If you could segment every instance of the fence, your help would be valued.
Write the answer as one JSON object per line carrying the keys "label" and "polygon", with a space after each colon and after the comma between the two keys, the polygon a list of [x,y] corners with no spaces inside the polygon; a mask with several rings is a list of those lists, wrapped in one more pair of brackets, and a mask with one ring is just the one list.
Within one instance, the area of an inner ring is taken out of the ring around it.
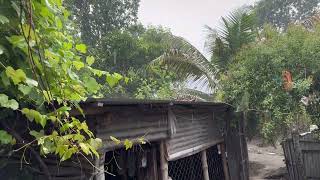
{"label": "fence", "polygon": [[228,168],[229,170],[230,180],[249,180],[249,171],[248,162],[249,164],[248,156],[248,152],[245,134],[245,122],[246,114],[242,112],[238,112],[234,113],[231,110],[227,115],[226,120],[227,126],[225,139],[227,154]]}
{"label": "fence", "polygon": [[[172,180],[203,180],[204,178],[203,167],[201,159],[201,153],[198,153],[193,155],[180,159],[174,161],[170,161],[168,165],[169,173],[169,175]],[[222,161],[221,156],[218,152],[218,150],[217,146],[213,146],[206,150],[207,161],[209,177],[210,180],[214,180],[216,179],[223,180],[224,178],[223,165]]]}
{"label": "fence", "polygon": [[309,133],[302,135],[296,134],[298,133],[293,133],[292,138],[289,138],[282,142],[282,146],[284,151],[286,165],[289,174],[290,180],[320,180],[320,141],[318,137],[313,133]]}

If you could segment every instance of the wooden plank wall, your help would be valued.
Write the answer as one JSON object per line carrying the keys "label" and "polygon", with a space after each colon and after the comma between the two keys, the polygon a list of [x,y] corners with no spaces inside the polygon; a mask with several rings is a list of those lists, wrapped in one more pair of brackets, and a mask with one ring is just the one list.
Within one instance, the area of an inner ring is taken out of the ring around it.
{"label": "wooden plank wall", "polygon": [[244,122],[245,114],[242,112],[238,113],[234,113],[234,112],[230,110],[227,114],[226,117],[226,122],[227,120],[226,127],[226,134],[225,139],[227,155],[228,165],[230,177],[230,180],[249,180],[249,163],[248,156],[247,145],[245,137],[245,128]]}
{"label": "wooden plank wall", "polygon": [[178,109],[173,110],[175,116],[176,122],[176,132],[170,138],[167,142],[167,145],[169,160],[174,160],[195,154],[199,152],[223,141],[221,130],[222,124],[214,118],[213,110],[208,109],[192,110],[186,110],[182,111]]}
{"label": "wooden plank wall", "polygon": [[291,180],[320,180],[320,140],[315,134],[309,133],[301,136],[294,133],[292,137],[285,140],[282,144],[283,150],[284,150],[285,160],[288,172]]}
{"label": "wooden plank wall", "polygon": [[144,110],[144,108],[127,107],[125,108],[114,108],[107,111],[102,114],[95,117],[95,133],[97,137],[103,139],[104,150],[107,151],[112,150],[119,147],[115,143],[111,141],[110,136],[113,136],[121,140],[128,138],[130,140],[139,139],[137,138],[143,137],[146,141],[150,142],[159,140],[164,139],[168,137],[168,131],[167,110],[161,109],[152,109]]}

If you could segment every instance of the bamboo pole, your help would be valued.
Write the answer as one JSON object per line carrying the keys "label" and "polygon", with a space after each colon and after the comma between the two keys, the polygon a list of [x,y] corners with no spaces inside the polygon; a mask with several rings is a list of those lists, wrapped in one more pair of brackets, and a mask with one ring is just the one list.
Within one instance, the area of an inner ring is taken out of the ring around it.
{"label": "bamboo pole", "polygon": [[227,162],[225,147],[224,143],[220,143],[222,144],[219,144],[222,157],[223,164],[223,168],[225,180],[229,180],[230,179],[229,174]]}
{"label": "bamboo pole", "polygon": [[168,180],[168,164],[167,160],[165,156],[166,155],[165,150],[165,141],[161,141],[160,146],[160,160],[161,172],[162,180]]}
{"label": "bamboo pole", "polygon": [[202,150],[204,151],[201,151],[201,155],[202,167],[203,172],[204,180],[209,180],[209,176],[208,167],[207,161],[206,150]]}

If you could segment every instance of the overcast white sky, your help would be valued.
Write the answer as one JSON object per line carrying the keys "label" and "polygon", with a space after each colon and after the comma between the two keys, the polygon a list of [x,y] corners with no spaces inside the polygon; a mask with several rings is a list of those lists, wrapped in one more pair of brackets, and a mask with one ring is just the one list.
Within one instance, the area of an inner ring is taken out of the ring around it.
{"label": "overcast white sky", "polygon": [[257,0],[141,0],[139,12],[138,16],[141,22],[145,25],[161,25],[170,28],[173,34],[184,37],[195,46],[202,52],[204,52],[204,44],[205,36],[204,25],[208,25],[211,27],[217,27],[220,23],[220,17],[226,15],[233,10],[246,4],[251,4]]}

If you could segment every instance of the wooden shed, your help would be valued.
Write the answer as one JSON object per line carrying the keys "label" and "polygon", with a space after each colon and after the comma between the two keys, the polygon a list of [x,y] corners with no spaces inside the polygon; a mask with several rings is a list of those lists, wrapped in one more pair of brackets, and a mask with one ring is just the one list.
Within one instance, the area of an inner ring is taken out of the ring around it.
{"label": "wooden shed", "polygon": [[[194,180],[202,179],[207,180],[212,179],[248,179],[247,166],[247,152],[245,138],[241,136],[241,127],[238,121],[231,126],[231,121],[236,117],[231,107],[225,103],[202,102],[168,101],[122,100],[92,99],[81,104],[86,115],[87,122],[97,137],[103,139],[103,146],[100,150],[101,157],[95,161],[96,168],[91,177],[98,180],[112,179],[116,180],[130,179],[145,180],[143,179],[156,180],[181,180],[185,179]],[[111,140],[110,135],[122,140],[128,139],[136,142],[132,149],[126,150]],[[141,137],[148,142],[142,146],[137,140]],[[235,169],[228,169],[233,166]],[[228,167],[228,163],[232,165]]]}
{"label": "wooden shed", "polygon": [[[47,166],[53,179],[59,180],[134,180],[248,180],[248,161],[247,148],[244,133],[244,114],[234,112],[232,107],[224,103],[204,102],[166,101],[90,99],[85,102],[81,103],[87,124],[96,137],[101,138],[104,146],[99,150],[100,158],[93,159],[89,157],[74,157],[68,161],[60,162],[56,156],[52,155],[42,159]],[[8,174],[19,174],[20,164],[15,162],[20,162],[21,153],[11,157],[10,164],[6,169],[0,169],[0,177],[8,177]],[[133,147],[128,150],[111,140],[110,135],[122,140],[127,139],[134,142]],[[42,171],[31,171],[31,179],[47,179]],[[79,115],[79,119],[84,118],[79,112],[71,111],[74,116]],[[144,139],[147,143],[141,145],[140,138]],[[20,169],[20,175],[24,176]],[[23,129],[23,126],[18,129]]]}

